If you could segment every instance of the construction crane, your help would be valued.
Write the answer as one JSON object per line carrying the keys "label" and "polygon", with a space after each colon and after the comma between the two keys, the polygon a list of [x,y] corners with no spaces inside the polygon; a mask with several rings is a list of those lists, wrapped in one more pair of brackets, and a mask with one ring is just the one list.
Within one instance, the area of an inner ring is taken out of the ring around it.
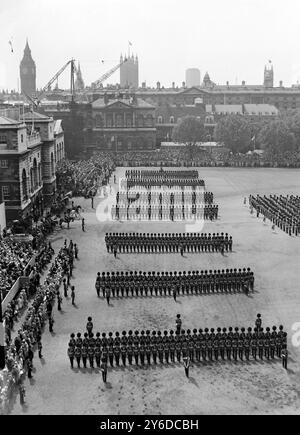
{"label": "construction crane", "polygon": [[33,98],[29,96],[24,92],[23,93],[26,98],[37,108],[40,104],[40,100],[43,95],[65,70],[70,64],[71,66],[71,88],[72,100],[74,96],[75,86],[75,82],[74,75],[77,71],[75,64],[75,60],[71,59],[56,73],[35,97],[33,97]]}
{"label": "construction crane", "polygon": [[101,76],[98,80],[93,83],[92,84],[92,88],[93,90],[97,90],[103,82],[107,79],[124,64],[129,59],[125,58],[120,63],[112,68],[107,72]]}

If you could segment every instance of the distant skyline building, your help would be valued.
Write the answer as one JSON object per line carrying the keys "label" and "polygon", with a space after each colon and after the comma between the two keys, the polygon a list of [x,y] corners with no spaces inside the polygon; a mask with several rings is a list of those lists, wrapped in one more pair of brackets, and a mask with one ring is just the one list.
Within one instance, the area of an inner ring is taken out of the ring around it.
{"label": "distant skyline building", "polygon": [[201,80],[200,74],[200,70],[197,68],[188,68],[186,71],[186,80],[185,78],[186,85],[188,88],[196,86],[196,87],[200,86]]}
{"label": "distant skyline building", "polygon": [[264,73],[264,86],[267,87],[271,88],[274,87],[274,73],[273,66],[271,60],[270,60],[268,65],[265,66]]}
{"label": "distant skyline building", "polygon": [[120,67],[120,87],[123,88],[133,88],[137,89],[139,86],[139,72],[138,57],[133,55],[129,56],[128,58],[125,54],[124,59],[122,54],[121,53],[120,59],[120,63],[122,63]]}
{"label": "distant skyline building", "polygon": [[81,66],[80,68],[80,63],[78,63],[78,66],[76,74],[75,89],[78,91],[80,91],[84,89],[85,87],[84,82],[82,77]]}
{"label": "distant skyline building", "polygon": [[23,59],[21,60],[20,67],[21,92],[31,96],[36,93],[36,66],[31,54],[31,51],[29,47],[28,41],[27,39],[26,44],[24,51]]}

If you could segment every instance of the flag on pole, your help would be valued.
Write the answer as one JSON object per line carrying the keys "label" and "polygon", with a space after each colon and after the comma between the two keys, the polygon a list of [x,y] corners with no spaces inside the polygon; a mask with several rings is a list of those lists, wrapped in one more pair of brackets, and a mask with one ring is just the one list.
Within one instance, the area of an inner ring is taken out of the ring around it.
{"label": "flag on pole", "polygon": [[255,135],[251,138],[251,142],[255,141],[256,137]]}

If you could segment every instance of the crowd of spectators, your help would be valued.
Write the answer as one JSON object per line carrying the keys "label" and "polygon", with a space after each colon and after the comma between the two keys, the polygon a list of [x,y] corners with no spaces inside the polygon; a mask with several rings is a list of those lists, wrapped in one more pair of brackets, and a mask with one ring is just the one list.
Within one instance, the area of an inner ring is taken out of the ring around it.
{"label": "crowd of spectators", "polygon": [[97,186],[107,184],[109,178],[115,167],[114,161],[110,153],[100,153],[87,160],[82,160],[75,162],[65,160],[58,165],[57,170],[57,182],[58,190],[62,196],[71,191],[73,196],[82,196],[87,197],[96,195]]}
{"label": "crowd of spectators", "polygon": [[[5,329],[6,335],[6,368],[1,372],[0,383],[0,410],[3,412],[8,403],[12,391],[14,387],[22,388],[22,381],[27,370],[28,376],[31,377],[32,363],[35,348],[41,349],[41,338],[44,326],[48,318],[52,321],[51,311],[49,317],[49,309],[53,304],[59,292],[59,288],[65,272],[65,267],[69,260],[69,256],[66,249],[62,248],[54,260],[50,268],[42,285],[35,283],[35,292],[33,301],[27,312],[24,320],[14,339],[11,336],[8,326],[13,326],[7,324]],[[23,295],[27,304],[27,295]],[[50,245],[47,249],[52,249]],[[23,293],[27,291],[24,288]]]}
{"label": "crowd of spectators", "polygon": [[0,286],[2,301],[6,295],[18,278],[25,275],[25,269],[31,258],[38,252],[32,248],[32,243],[28,242],[21,242],[15,241],[10,237],[8,236],[0,240]]}

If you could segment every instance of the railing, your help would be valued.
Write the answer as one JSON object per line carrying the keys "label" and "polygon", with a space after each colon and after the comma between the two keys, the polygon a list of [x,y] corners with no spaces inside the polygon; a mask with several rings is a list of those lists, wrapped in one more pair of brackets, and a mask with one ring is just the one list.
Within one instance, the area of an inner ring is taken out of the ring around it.
{"label": "railing", "polygon": [[28,135],[27,138],[27,142],[28,146],[33,146],[39,144],[41,142],[41,138],[39,133],[33,133],[32,135]]}

